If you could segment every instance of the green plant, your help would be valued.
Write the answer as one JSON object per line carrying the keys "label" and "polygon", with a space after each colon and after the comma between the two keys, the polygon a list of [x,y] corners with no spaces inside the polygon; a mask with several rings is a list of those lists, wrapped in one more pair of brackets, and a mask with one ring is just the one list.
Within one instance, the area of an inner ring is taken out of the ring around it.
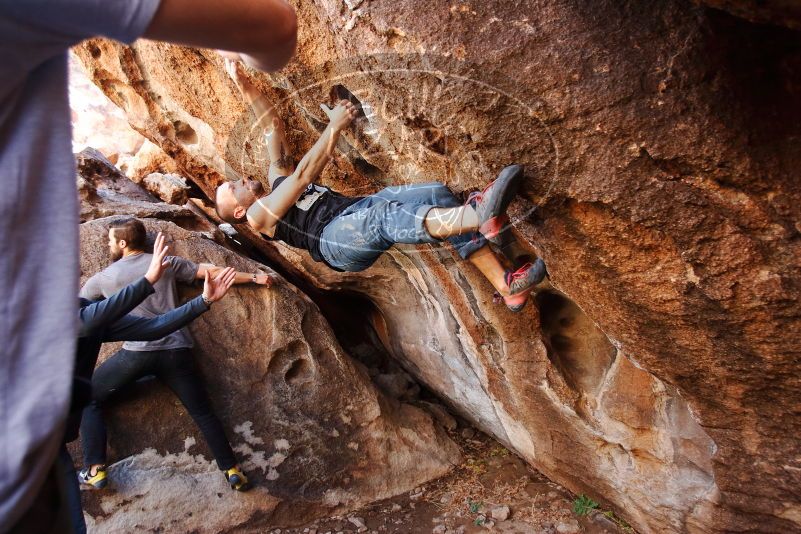
{"label": "green plant", "polygon": [[468,504],[469,510],[472,513],[477,513],[483,504],[484,503],[480,501],[476,501],[468,500]]}
{"label": "green plant", "polygon": [[584,494],[583,493],[573,501],[573,512],[580,516],[584,516],[590,513],[593,509],[597,509],[599,507],[599,503],[596,502]]}
{"label": "green plant", "polygon": [[478,516],[474,521],[474,525],[479,526],[480,526],[484,525],[485,519],[483,516]]}
{"label": "green plant", "polygon": [[469,459],[465,464],[465,468],[469,470],[473,475],[482,475],[487,472],[487,463],[483,460],[475,460]]}
{"label": "green plant", "polygon": [[508,450],[504,447],[500,446],[497,446],[490,450],[489,455],[492,457],[505,457],[509,455],[510,454]]}
{"label": "green plant", "polygon": [[620,529],[624,534],[632,534],[636,531],[621,518],[617,516],[614,512],[610,510],[600,512],[604,516],[613,521]]}

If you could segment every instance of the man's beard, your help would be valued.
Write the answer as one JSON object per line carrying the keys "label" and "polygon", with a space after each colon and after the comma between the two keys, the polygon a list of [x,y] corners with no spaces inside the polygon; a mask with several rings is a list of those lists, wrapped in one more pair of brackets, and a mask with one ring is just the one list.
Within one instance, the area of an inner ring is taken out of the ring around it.
{"label": "man's beard", "polygon": [[120,260],[123,254],[122,250],[117,250],[115,251],[110,249],[110,250],[109,254],[112,260],[113,261],[115,261]]}
{"label": "man's beard", "polygon": [[249,181],[247,185],[250,190],[252,194],[258,198],[264,194],[264,188],[260,181],[252,180],[254,181]]}

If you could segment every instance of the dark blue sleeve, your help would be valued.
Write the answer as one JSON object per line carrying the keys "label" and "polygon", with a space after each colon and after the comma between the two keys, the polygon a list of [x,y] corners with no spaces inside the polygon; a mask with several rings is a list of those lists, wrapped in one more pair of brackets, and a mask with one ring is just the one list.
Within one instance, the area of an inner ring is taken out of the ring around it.
{"label": "dark blue sleeve", "polygon": [[185,326],[209,309],[200,295],[182,306],[162,315],[152,318],[146,318],[130,315],[125,316],[114,323],[104,334],[103,341],[146,341],[157,340]]}
{"label": "dark blue sleeve", "polygon": [[123,288],[107,299],[95,302],[80,308],[79,314],[80,320],[79,337],[85,337],[91,335],[98,335],[100,330],[109,326],[129,313],[147,297],[155,291],[151,284],[143,277]]}
{"label": "dark blue sleeve", "polygon": [[0,0],[0,18],[13,22],[8,35],[0,35],[0,41],[8,41],[21,46],[44,42],[55,44],[61,43],[64,49],[90,37],[103,36],[130,44],[145,32],[159,7],[160,0]]}

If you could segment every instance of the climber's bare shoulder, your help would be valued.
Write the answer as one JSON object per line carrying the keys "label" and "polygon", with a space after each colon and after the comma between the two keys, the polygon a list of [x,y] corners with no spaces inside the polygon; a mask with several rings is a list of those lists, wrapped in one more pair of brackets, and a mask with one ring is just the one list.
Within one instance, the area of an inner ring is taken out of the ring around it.
{"label": "climber's bare shoulder", "polygon": [[269,194],[258,199],[248,210],[246,215],[250,226],[265,235],[272,237],[275,231],[275,227],[298,200],[308,185],[308,181],[303,179],[300,170],[296,170],[284,180]]}
{"label": "climber's bare shoulder", "polygon": [[269,195],[261,198],[249,208],[246,215],[248,224],[251,228],[258,232],[271,238],[273,237],[278,220],[275,216],[270,216],[270,210],[265,204]]}

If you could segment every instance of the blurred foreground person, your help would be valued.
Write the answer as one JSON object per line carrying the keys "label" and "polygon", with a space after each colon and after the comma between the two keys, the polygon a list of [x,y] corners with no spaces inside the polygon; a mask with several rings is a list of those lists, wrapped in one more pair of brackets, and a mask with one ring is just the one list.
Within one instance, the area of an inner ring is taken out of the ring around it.
{"label": "blurred foreground person", "polygon": [[282,0],[0,0],[0,191],[0,341],[0,532],[7,532],[16,526],[28,533],[64,531],[57,480],[60,475],[53,462],[63,438],[71,388],[78,325],[75,316],[75,297],[78,291],[78,206],[67,94],[67,49],[90,37],[102,36],[129,43],[140,37],[241,52],[250,66],[264,70],[279,70],[290,60],[295,48],[297,28],[294,10]]}

